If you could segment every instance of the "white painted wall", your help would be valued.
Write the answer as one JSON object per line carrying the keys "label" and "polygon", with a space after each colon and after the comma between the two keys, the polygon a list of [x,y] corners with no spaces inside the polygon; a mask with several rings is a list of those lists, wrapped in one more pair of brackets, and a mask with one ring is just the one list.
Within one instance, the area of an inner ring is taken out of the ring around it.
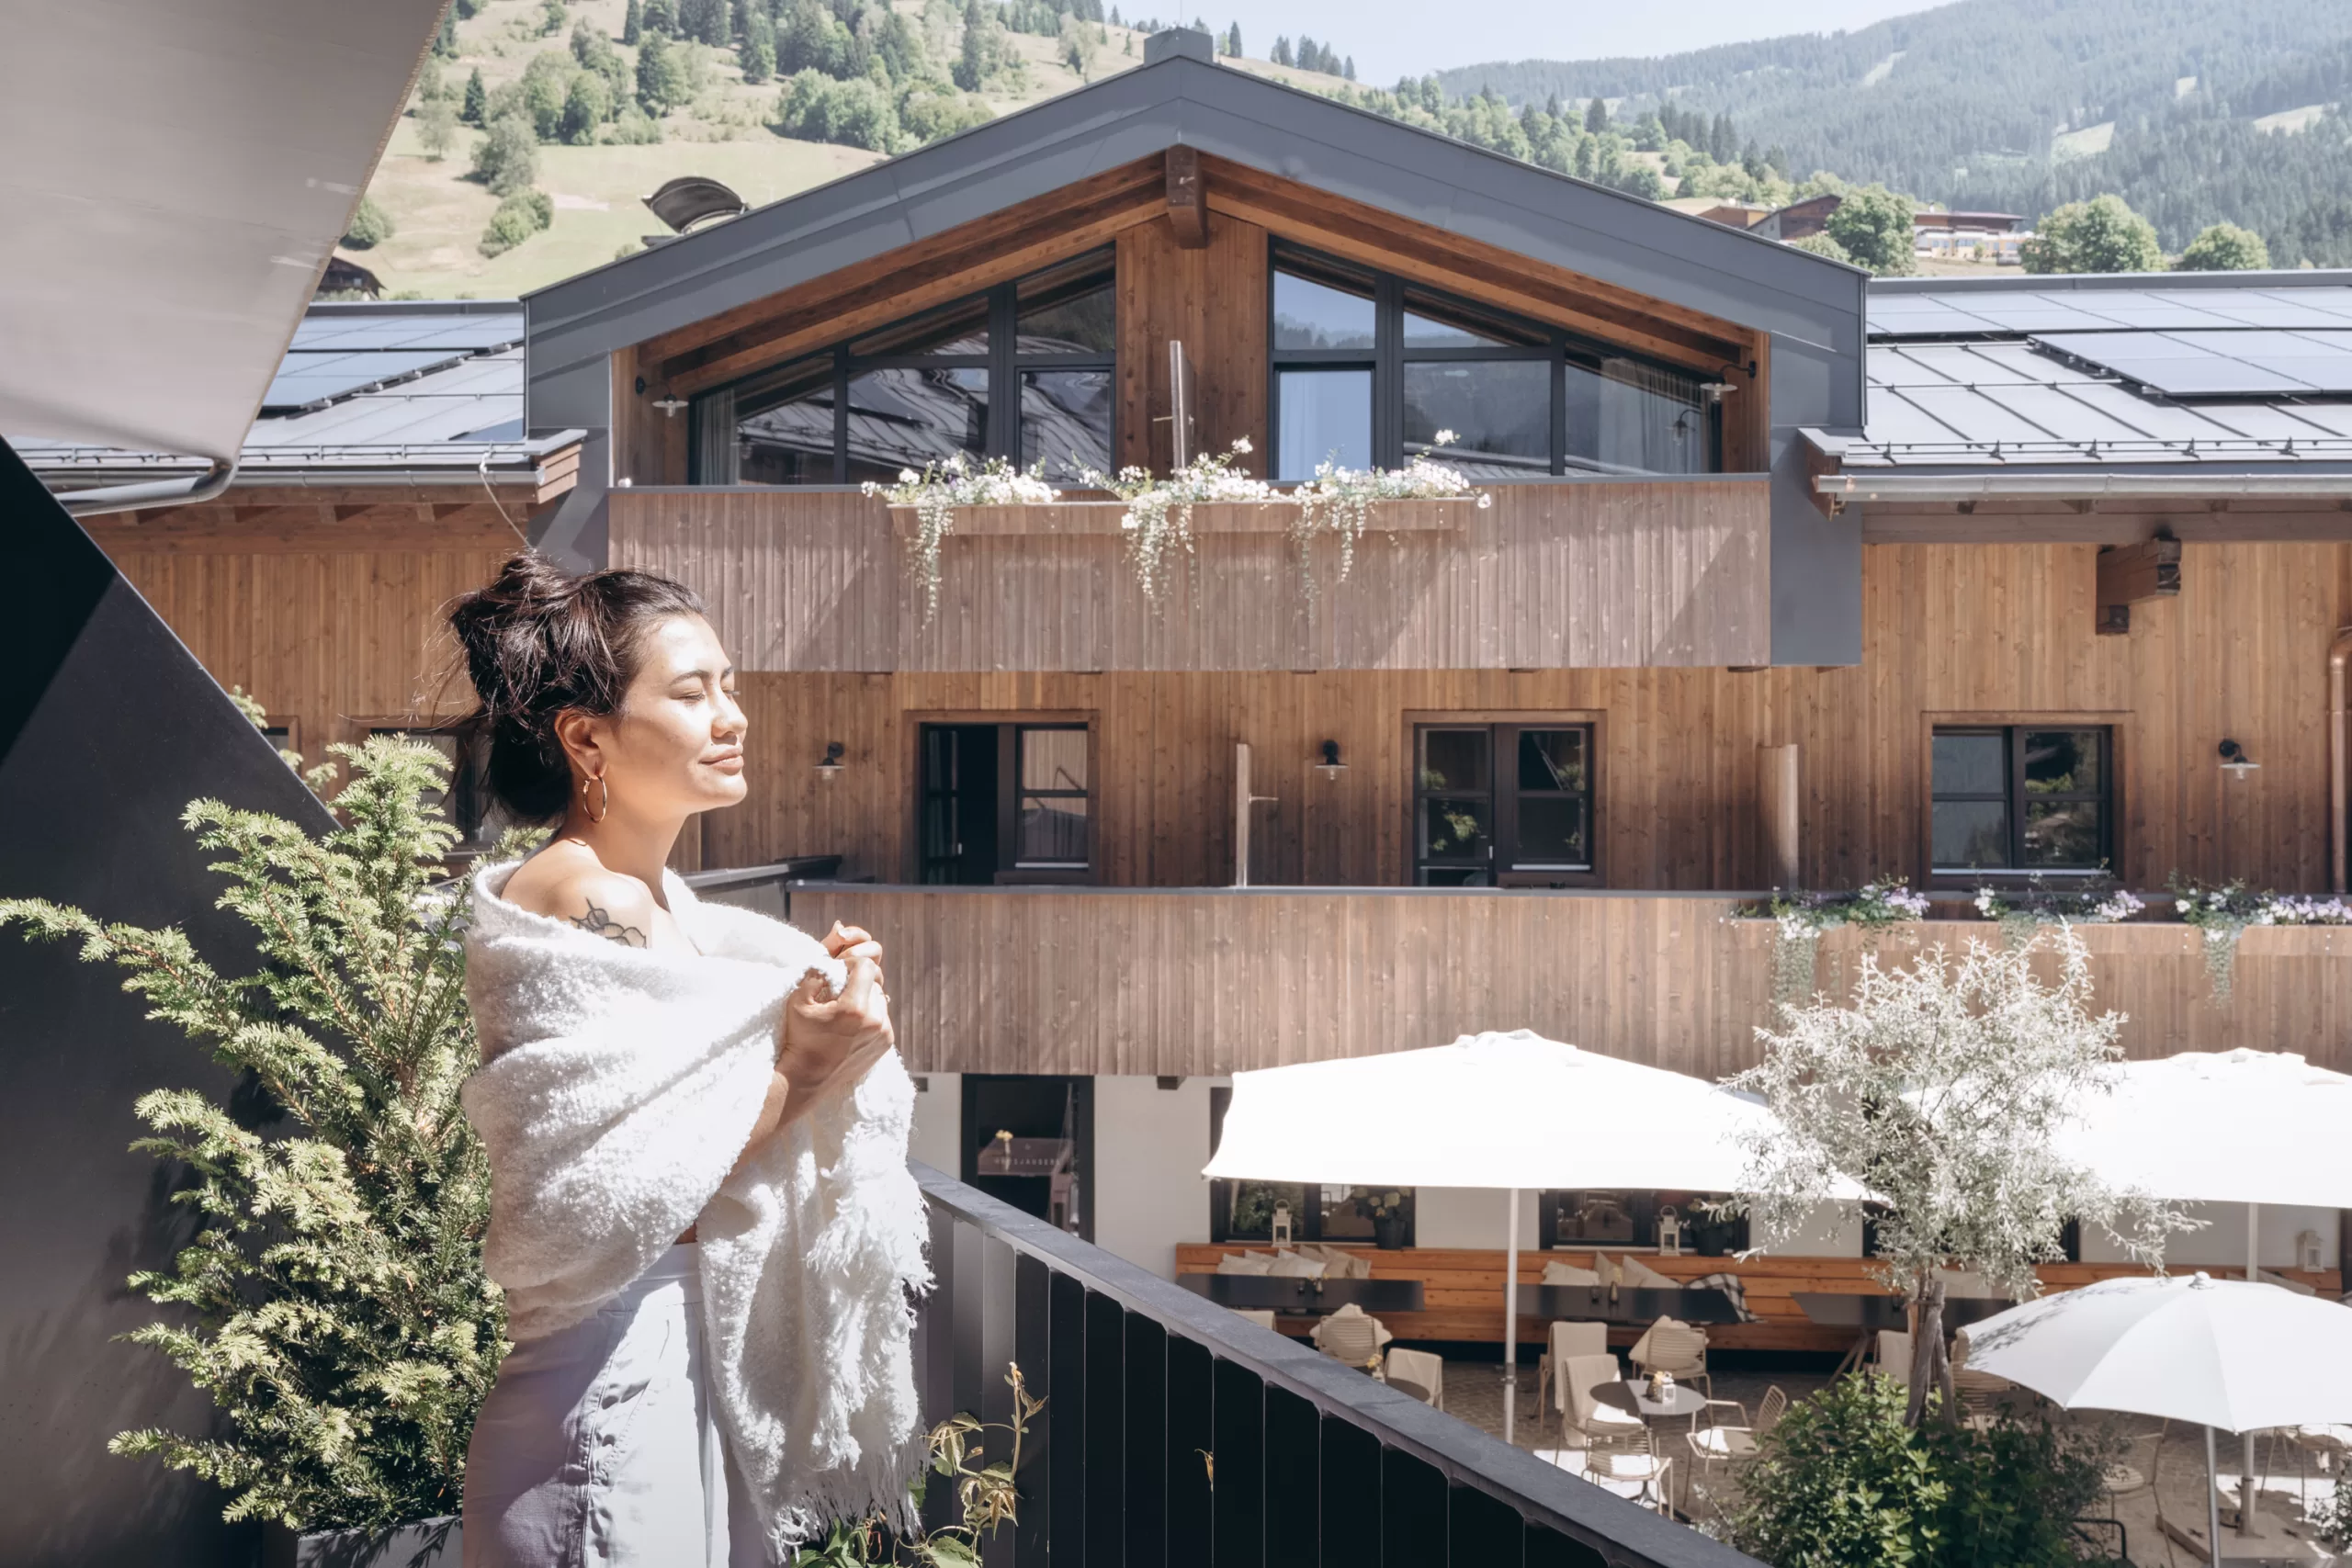
{"label": "white painted wall", "polygon": [[960,1140],[960,1074],[934,1073],[916,1076],[918,1088],[910,1145],[910,1158],[930,1165],[950,1178],[960,1179],[961,1165]]}
{"label": "white painted wall", "polygon": [[[2243,1276],[2246,1257],[2247,1216],[2245,1205],[2226,1204],[2188,1204],[2190,1216],[2208,1222],[2203,1229],[2176,1234],[2167,1244],[2165,1258],[2167,1269],[2198,1269]],[[2266,1268],[2286,1268],[2295,1264],[2294,1246],[2297,1233],[2307,1230],[2318,1234],[2323,1269],[2338,1267],[2338,1211],[2332,1209],[2265,1205],[2259,1214],[2259,1262]],[[2082,1256],[2085,1262],[2128,1262],[2128,1254],[2094,1224],[2083,1226]]]}
{"label": "white painted wall", "polygon": [[1187,1077],[1172,1090],[1159,1089],[1153,1077],[1099,1076],[1094,1078],[1095,1243],[1130,1262],[1172,1279],[1177,1243],[1205,1241],[1209,1234],[1209,1183],[1199,1172],[1209,1158],[1209,1091],[1214,1079]]}
{"label": "white painted wall", "polygon": [[[1508,1244],[1505,1222],[1507,1193],[1495,1190],[1422,1187],[1415,1194],[1414,1240],[1416,1247],[1436,1248],[1504,1248]],[[1523,1249],[1536,1247],[1537,1193],[1523,1190],[1517,1207],[1519,1244]]]}

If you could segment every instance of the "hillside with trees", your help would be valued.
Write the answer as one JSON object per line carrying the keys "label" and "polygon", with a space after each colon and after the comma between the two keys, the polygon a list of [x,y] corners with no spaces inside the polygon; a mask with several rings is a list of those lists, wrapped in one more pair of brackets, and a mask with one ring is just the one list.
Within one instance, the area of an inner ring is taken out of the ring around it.
{"label": "hillside with trees", "polygon": [[2263,239],[2275,264],[2352,265],[2352,6],[2342,0],[1964,0],[1849,32],[1784,37],[1653,58],[1493,63],[1436,73],[1435,94],[1457,104],[1491,96],[1514,113],[1603,100],[1619,121],[1668,109],[1694,118],[1731,117],[1744,130],[1741,152],[1779,149],[1781,168],[1882,184],[1946,205],[2040,215],[2110,192],[2153,221],[2164,247],[2177,252],[2217,221],[2239,225]]}

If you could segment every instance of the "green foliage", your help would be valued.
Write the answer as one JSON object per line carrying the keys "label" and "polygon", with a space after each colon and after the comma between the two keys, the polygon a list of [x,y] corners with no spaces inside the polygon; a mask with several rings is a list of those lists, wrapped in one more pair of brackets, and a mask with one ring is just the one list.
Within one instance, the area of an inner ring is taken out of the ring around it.
{"label": "green foliage", "polygon": [[552,37],[562,31],[570,17],[563,0],[543,0],[539,29],[540,36]]}
{"label": "green foliage", "polygon": [[2232,223],[2219,222],[2203,229],[2186,247],[2175,266],[2177,271],[2260,270],[2270,266],[2269,250],[2260,235]]}
{"label": "green foliage", "polygon": [[2098,1503],[2108,1449],[2099,1438],[2062,1437],[2047,1425],[2003,1418],[1983,1430],[1939,1421],[1916,1429],[1904,1426],[1905,1391],[1894,1381],[1869,1374],[1839,1379],[1813,1397],[1791,1405],[1741,1478],[1742,1502],[1728,1521],[1734,1544],[1778,1568],[1847,1568],[1864,1563],[1925,1568],[2074,1568],[2081,1561],[2068,1525]]}
{"label": "green foliage", "polygon": [[488,134],[475,149],[471,175],[497,194],[509,197],[530,188],[537,177],[537,152],[539,139],[531,121],[516,112],[493,120]]}
{"label": "green foliage", "polygon": [[950,90],[937,90],[918,86],[902,98],[899,110],[901,130],[915,142],[925,144],[980,125],[994,117],[984,100]]}
{"label": "green foliage", "polygon": [[456,34],[454,12],[444,12],[431,47],[432,54],[444,58],[454,59],[459,54],[459,44]]}
{"label": "green foliage", "polygon": [[694,41],[716,47],[724,47],[732,41],[727,0],[678,0],[678,21],[681,37]]}
{"label": "green foliage", "polygon": [[1852,256],[1838,241],[1827,233],[1824,232],[1790,242],[1791,247],[1856,265]]}
{"label": "green foliage", "polygon": [[[442,754],[402,738],[333,749],[351,763],[352,779],[334,802],[345,823],[319,840],[285,819],[199,799],[182,818],[228,881],[218,905],[252,926],[260,964],[243,976],[216,970],[178,929],[141,930],[38,900],[0,901],[0,925],[19,924],[31,938],[78,940],[83,959],[123,969],[125,987],[251,1086],[225,1104],[194,1089],[154,1090],[136,1104],[152,1134],[132,1146],[188,1174],[173,1195],[198,1227],[169,1268],[132,1275],[130,1285],[175,1313],[129,1337],[169,1359],[223,1414],[222,1435],[198,1438],[158,1428],[119,1434],[109,1449],[198,1473],[230,1494],[225,1517],[277,1519],[294,1528],[375,1527],[456,1511],[472,1420],[503,1351],[503,1305],[481,1271],[480,1248],[488,1216],[489,1167],[457,1099],[477,1055],[458,943],[469,897],[464,885],[433,886],[456,831],[424,802],[447,785]],[[286,1125],[273,1128],[239,1109],[253,1089]]]}
{"label": "green foliage", "polygon": [[2154,228],[2117,196],[2109,194],[2063,206],[2041,220],[2035,238],[2026,241],[2020,248],[2022,265],[2028,273],[2047,274],[2151,272],[2162,269],[2163,258]]}
{"label": "green foliage", "polygon": [[446,85],[439,60],[429,52],[421,66],[413,96],[417,105],[429,104],[444,96]]}
{"label": "green foliage", "polygon": [[392,237],[396,228],[390,215],[369,197],[362,195],[342,241],[345,246],[356,250],[370,249]]}
{"label": "green foliage", "polygon": [[639,0],[627,0],[621,39],[624,44],[635,46],[642,40],[642,13]]}
{"label": "green foliage", "polygon": [[595,141],[600,129],[612,115],[613,99],[602,78],[589,72],[579,72],[573,77],[560,115],[560,132],[563,142],[575,145],[590,145]]}
{"label": "green foliage", "polygon": [[486,125],[487,90],[480,70],[478,66],[472,70],[465,88],[460,117],[465,123],[480,127]]}
{"label": "green foliage", "polygon": [[692,67],[686,47],[672,43],[664,35],[651,30],[650,25],[637,61],[636,87],[638,99],[649,114],[660,116],[692,101],[695,90]]}
{"label": "green foliage", "polygon": [[776,39],[773,22],[763,6],[753,8],[749,16],[745,36],[740,53],[742,78],[748,85],[762,85],[774,77],[776,67]]}
{"label": "green foliage", "polygon": [[1907,276],[1916,270],[1914,214],[1917,204],[1910,197],[1874,185],[1849,191],[1826,220],[1826,232],[1844,248],[1849,259],[1878,276]]}
{"label": "green foliage", "polygon": [[1584,119],[1584,129],[1589,133],[1597,134],[1610,128],[1609,113],[1605,96],[1594,96],[1588,101]]}
{"label": "green foliage", "polygon": [[519,245],[551,225],[553,211],[552,199],[542,192],[528,189],[508,196],[495,210],[477,246],[485,257],[494,257]]}
{"label": "green foliage", "polygon": [[[659,121],[649,116],[634,103],[624,104],[614,123],[610,140],[616,144],[630,145],[656,144],[662,141],[662,136]],[[631,246],[628,254],[633,254],[637,247]]]}
{"label": "green foliage", "polygon": [[418,116],[417,132],[419,142],[430,159],[435,162],[442,160],[456,142],[458,126],[458,112],[448,97],[443,96],[424,105]]}
{"label": "green foliage", "polygon": [[544,51],[531,57],[519,82],[520,108],[529,118],[537,141],[553,142],[561,135],[565,104],[578,68],[571,53]]}
{"label": "green foliage", "polygon": [[849,145],[885,152],[898,151],[903,136],[896,109],[888,96],[870,80],[834,81],[813,71],[802,71],[790,79],[781,94],[773,125],[784,135],[808,141]]}
{"label": "green foliage", "polygon": [[2321,1543],[2340,1551],[2352,1545],[2352,1485],[2346,1484],[2340,1472],[2336,1483],[2328,1499],[2312,1511],[2311,1522]]}
{"label": "green foliage", "polygon": [[642,14],[642,28],[646,33],[658,33],[673,39],[680,35],[676,6],[673,0],[645,0]]}

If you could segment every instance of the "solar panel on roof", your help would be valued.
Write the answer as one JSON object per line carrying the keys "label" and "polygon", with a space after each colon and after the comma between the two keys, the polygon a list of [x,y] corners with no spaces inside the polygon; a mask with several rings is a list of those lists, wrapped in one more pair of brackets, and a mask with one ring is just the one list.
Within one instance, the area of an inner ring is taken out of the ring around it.
{"label": "solar panel on roof", "polygon": [[403,351],[325,352],[288,352],[263,399],[264,410],[297,408],[345,395],[395,378],[408,376],[461,356],[445,350],[424,349]]}
{"label": "solar panel on roof", "polygon": [[2290,332],[2259,329],[2163,333],[2044,334],[2038,342],[2166,395],[2209,397],[2352,393],[2352,330]]}
{"label": "solar panel on roof", "polygon": [[491,314],[422,315],[354,320],[307,318],[298,329],[291,347],[298,351],[426,349],[467,350],[478,352],[519,341],[524,335],[524,319],[520,313]]}

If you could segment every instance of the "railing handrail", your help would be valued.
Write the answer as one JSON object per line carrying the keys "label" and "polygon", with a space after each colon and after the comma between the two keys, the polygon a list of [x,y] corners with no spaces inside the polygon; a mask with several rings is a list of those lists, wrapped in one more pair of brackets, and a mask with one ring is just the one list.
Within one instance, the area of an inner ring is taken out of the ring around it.
{"label": "railing handrail", "polygon": [[1241,1364],[1265,1382],[1286,1389],[1328,1415],[1337,1415],[1434,1467],[1450,1480],[1476,1488],[1533,1519],[1600,1549],[1631,1551],[1657,1568],[1760,1568],[1755,1560],[1697,1531],[1657,1516],[1266,1328],[1262,1328],[1162,1278],[916,1161],[909,1162],[927,1201],[989,1237],[1206,1348],[1214,1357]]}

